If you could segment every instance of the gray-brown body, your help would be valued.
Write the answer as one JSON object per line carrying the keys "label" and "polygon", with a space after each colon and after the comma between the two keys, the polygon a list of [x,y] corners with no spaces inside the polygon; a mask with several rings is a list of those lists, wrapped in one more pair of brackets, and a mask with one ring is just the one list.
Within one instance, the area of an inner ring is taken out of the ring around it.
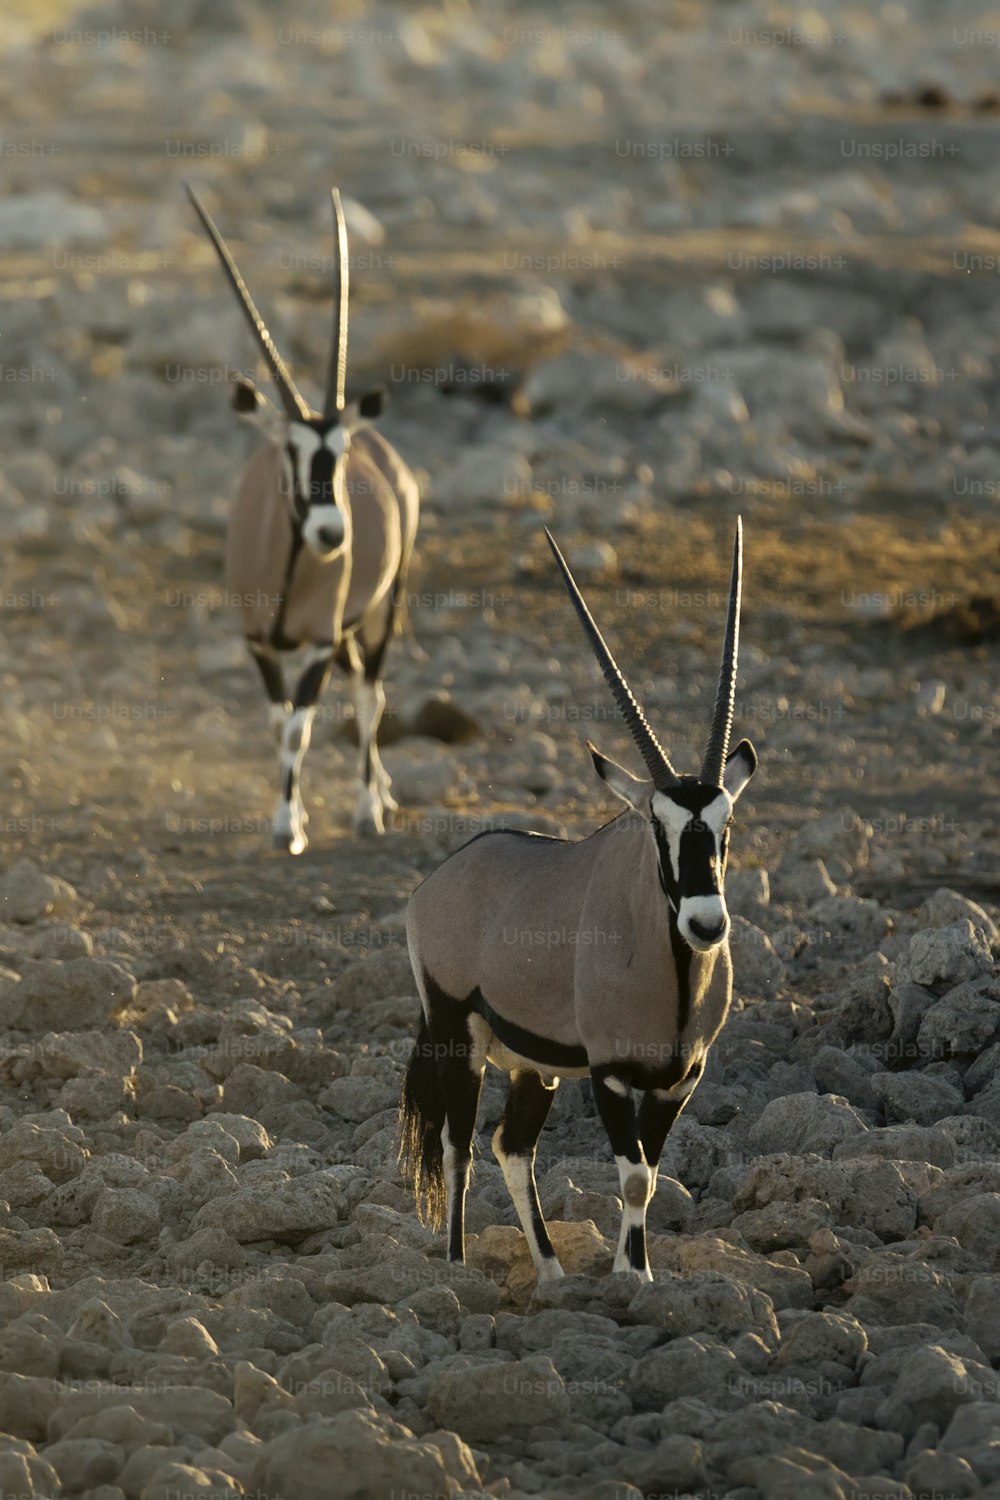
{"label": "gray-brown body", "polygon": [[[533,835],[490,833],[463,847],[428,877],[410,899],[407,924],[412,960],[444,993],[476,1010],[479,996],[505,1022],[557,1044],[584,1048],[587,1061],[570,1068],[516,1053],[492,1028],[484,1042],[489,1060],[509,1066],[516,1054],[546,1074],[572,1076],[608,1064],[654,1079],[662,1070],[662,1086],[674,1086],[700,1064],[725,1021],[730,1001],[732,970],[728,943],[704,953],[689,952],[686,997],[681,997],[669,906],[659,886],[655,849],[646,821],[630,810],[575,844]],[[686,1064],[678,1076],[677,1059]]]}
{"label": "gray-brown body", "polygon": [[270,644],[281,614],[282,638],[297,645],[327,642],[338,647],[344,627],[361,629],[365,640],[374,644],[387,627],[393,585],[404,580],[417,529],[418,495],[415,478],[392,447],[372,428],[356,431],[346,458],[346,487],[351,509],[351,546],[325,561],[307,546],[300,547],[290,576],[288,570],[294,535],[282,450],[267,441],[250,458],[240,479],[228,525],[225,560],[226,585],[231,597],[237,598],[247,638]]}

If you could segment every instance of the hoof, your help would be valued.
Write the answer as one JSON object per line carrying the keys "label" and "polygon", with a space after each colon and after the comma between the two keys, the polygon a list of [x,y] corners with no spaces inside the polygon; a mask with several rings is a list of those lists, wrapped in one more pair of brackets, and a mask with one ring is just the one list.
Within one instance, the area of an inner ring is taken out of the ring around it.
{"label": "hoof", "polygon": [[537,1280],[539,1284],[551,1282],[564,1278],[566,1274],[558,1260],[554,1258],[539,1267],[537,1274]]}
{"label": "hoof", "polygon": [[307,841],[304,835],[300,834],[296,835],[290,833],[276,832],[272,834],[272,847],[275,851],[284,852],[293,855],[301,854],[307,848]]}
{"label": "hoof", "polygon": [[385,831],[383,822],[370,815],[370,813],[354,820],[353,829],[355,835],[365,838],[378,837],[383,836]]}
{"label": "hoof", "polygon": [[616,1264],[613,1269],[613,1274],[630,1278],[637,1286],[653,1282],[653,1274],[648,1266],[643,1269],[639,1269],[629,1266],[620,1266]]}
{"label": "hoof", "polygon": [[355,835],[366,838],[382,836],[385,832],[382,799],[367,787],[361,793],[356,804],[352,825]]}

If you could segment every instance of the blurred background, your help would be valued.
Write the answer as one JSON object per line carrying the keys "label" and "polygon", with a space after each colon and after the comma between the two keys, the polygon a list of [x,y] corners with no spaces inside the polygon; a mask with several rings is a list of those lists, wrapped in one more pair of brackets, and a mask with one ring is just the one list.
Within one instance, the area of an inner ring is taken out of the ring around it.
{"label": "blurred background", "polygon": [[[631,764],[628,745],[556,580],[540,529],[552,525],[673,758],[688,769],[700,754],[717,668],[733,522],[741,512],[748,532],[739,723],[764,760],[736,858],[773,869],[804,818],[819,812],[869,838],[868,889],[903,904],[944,883],[982,897],[996,891],[997,558],[1000,157],[997,146],[1000,10],[944,0],[793,6],[758,0],[625,0],[614,5],[329,5],[197,0],[87,7],[9,0],[0,23],[4,186],[0,207],[0,371],[4,833],[9,853],[48,851],[71,880],[122,911],[167,890],[186,921],[211,923],[205,907],[230,900],[236,912],[325,889],[356,912],[393,908],[441,853],[499,819],[577,834],[609,812],[581,744],[588,734]],[[405,635],[389,656],[385,754],[403,809],[381,849],[361,851],[346,835],[354,796],[350,709],[337,684],[327,693],[304,778],[313,844],[298,866],[274,860],[267,845],[276,781],[260,692],[223,590],[220,553],[230,493],[253,440],[229,411],[228,381],[256,363],[242,320],[182,191],[187,179],[204,195],[302,388],[315,398],[326,366],[331,286],[330,186],[347,199],[352,285],[349,388],[385,381],[394,399],[382,428],[419,475],[425,502]]]}

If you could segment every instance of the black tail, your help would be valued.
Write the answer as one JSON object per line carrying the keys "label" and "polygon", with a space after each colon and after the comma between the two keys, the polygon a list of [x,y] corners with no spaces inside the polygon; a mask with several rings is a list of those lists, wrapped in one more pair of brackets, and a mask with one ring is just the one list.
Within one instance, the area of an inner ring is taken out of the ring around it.
{"label": "black tail", "polygon": [[422,1014],[413,1051],[405,1075],[401,1100],[398,1156],[404,1182],[414,1193],[419,1219],[434,1230],[441,1224],[446,1204],[442,1134],[446,1119],[445,1104],[435,1056],[435,1050],[426,1016]]}

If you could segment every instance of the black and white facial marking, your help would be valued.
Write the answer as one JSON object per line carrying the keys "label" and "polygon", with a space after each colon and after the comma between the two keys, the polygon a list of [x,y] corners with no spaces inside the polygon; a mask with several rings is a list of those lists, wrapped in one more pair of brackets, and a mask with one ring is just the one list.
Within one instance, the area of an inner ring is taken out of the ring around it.
{"label": "black and white facial marking", "polygon": [[744,739],[729,755],[725,764],[722,789],[702,782],[695,777],[682,777],[664,790],[654,790],[650,781],[639,779],[589,745],[597,774],[612,791],[648,821],[656,846],[661,884],[677,916],[677,925],[681,936],[694,950],[706,952],[725,941],[731,927],[723,893],[732,808],[756,769],[757,757],[752,745]]}
{"label": "black and white facial marking", "polygon": [[668,792],[654,792],[651,801],[652,825],[664,888],[677,913],[677,925],[684,940],[697,951],[706,952],[724,941],[729,934],[730,922],[724,896],[724,878],[733,802],[727,791],[708,786],[692,778]]}
{"label": "black and white facial marking", "polygon": [[347,535],[347,520],[345,512],[344,463],[350,444],[350,432],[339,424],[290,422],[288,428],[285,449],[296,513],[299,517],[304,541],[322,560],[330,560],[343,549]]}
{"label": "black and white facial marking", "polygon": [[284,470],[283,485],[306,544],[325,562],[337,556],[350,541],[349,499],[345,479],[346,462],[353,432],[378,418],[386,402],[386,392],[379,387],[349,404],[332,420],[319,416],[300,421],[285,415],[266,399],[250,380],[242,379],[235,386],[232,403],[235,411],[258,428],[281,450]]}
{"label": "black and white facial marking", "polygon": [[723,891],[734,804],[756,768],[756,756],[750,744],[743,740],[726,760],[723,788],[707,785],[694,777],[684,778],[668,790],[653,792],[650,804],[652,830],[656,841],[662,884],[676,912],[678,929],[684,940],[696,951],[706,952],[726,941],[731,926]]}

